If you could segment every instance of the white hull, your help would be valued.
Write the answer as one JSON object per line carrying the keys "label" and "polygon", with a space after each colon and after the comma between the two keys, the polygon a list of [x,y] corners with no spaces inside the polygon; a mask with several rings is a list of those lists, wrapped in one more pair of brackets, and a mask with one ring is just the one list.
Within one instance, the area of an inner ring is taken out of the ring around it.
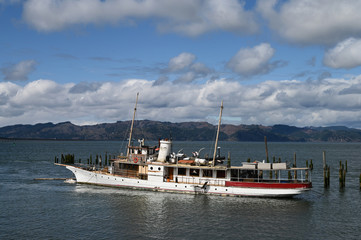
{"label": "white hull", "polygon": [[66,168],[73,172],[78,183],[90,184],[114,187],[121,187],[144,190],[148,190],[179,193],[200,194],[204,194],[228,196],[242,196],[265,197],[291,197],[302,193],[310,189],[304,188],[261,188],[225,186],[224,184],[217,185],[209,184],[182,183],[162,181],[154,181],[132,178],[128,178],[101,172],[84,170],[84,169],[72,166],[66,165]]}

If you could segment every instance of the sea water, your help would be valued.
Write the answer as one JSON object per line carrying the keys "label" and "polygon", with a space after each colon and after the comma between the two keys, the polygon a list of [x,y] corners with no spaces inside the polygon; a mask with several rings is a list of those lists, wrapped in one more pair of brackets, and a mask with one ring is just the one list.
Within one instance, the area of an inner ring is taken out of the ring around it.
{"label": "sea water", "polygon": [[[84,162],[92,155],[93,161],[98,153],[104,159],[104,155],[117,155],[124,151],[125,142],[89,141],[0,141],[0,239],[342,239],[361,239],[361,192],[359,188],[359,177],[361,170],[361,143],[268,143],[269,158],[281,158],[282,162],[293,163],[296,154],[297,166],[302,167],[312,159],[314,166],[312,173],[313,190],[290,199],[270,199],[180,194],[112,188],[78,184],[70,184],[60,180],[33,180],[37,178],[73,178],[72,173],[63,167],[54,165],[54,156],[60,158],[61,154],[75,154],[75,159]],[[227,156],[230,151],[233,166],[249,159],[261,161],[266,158],[264,143],[234,142],[220,142],[222,155]],[[172,150],[176,152],[181,149],[189,155],[194,151],[201,151],[201,155],[213,156],[213,142],[175,142]],[[322,151],[326,152],[327,163],[331,169],[331,183],[328,189],[323,188],[322,164]],[[339,189],[338,177],[339,160],[345,164],[346,159],[348,166],[345,189]]]}

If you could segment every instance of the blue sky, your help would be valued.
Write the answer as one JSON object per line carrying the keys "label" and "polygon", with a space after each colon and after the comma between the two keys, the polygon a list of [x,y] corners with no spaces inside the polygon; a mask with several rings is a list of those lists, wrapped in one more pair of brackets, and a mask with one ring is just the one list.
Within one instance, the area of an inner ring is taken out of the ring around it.
{"label": "blue sky", "polygon": [[172,122],[193,121],[207,121],[216,124],[221,100],[224,100],[224,123],[237,124],[260,124],[264,125],[285,124],[297,126],[320,126],[343,125],[361,129],[361,30],[360,1],[316,0],[290,1],[262,0],[257,1],[149,0],[140,1],[130,0],[56,0],[0,0],[0,126],[68,121],[82,125],[131,119],[136,93],[140,92],[140,97],[137,118]]}

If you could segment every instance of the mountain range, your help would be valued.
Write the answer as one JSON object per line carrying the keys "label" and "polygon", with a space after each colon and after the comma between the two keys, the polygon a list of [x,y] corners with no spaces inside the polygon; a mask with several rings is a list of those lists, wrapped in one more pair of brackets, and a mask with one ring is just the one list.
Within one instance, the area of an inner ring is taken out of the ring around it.
{"label": "mountain range", "polygon": [[[327,127],[299,127],[284,125],[265,126],[259,125],[238,125],[222,124],[220,130],[219,140],[224,141],[264,141],[265,135],[268,141],[289,142],[361,142],[361,130],[341,126]],[[130,129],[130,121],[119,121],[115,123],[106,123],[94,125],[81,126],[75,125],[70,122],[55,123],[41,123],[33,125],[13,125],[0,128],[0,138],[7,139],[43,139],[66,140],[127,140]],[[138,139],[143,138],[147,140],[157,140],[160,138],[171,138],[177,141],[211,141],[215,139],[216,131],[216,126],[206,122],[187,122],[177,123],[143,120],[135,121],[135,126],[133,132],[133,138]]]}

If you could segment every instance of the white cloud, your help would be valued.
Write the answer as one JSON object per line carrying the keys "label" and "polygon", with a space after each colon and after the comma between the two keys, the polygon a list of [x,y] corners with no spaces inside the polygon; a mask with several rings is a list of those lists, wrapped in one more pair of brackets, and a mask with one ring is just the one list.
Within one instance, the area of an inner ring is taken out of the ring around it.
{"label": "white cloud", "polygon": [[191,65],[192,63],[196,58],[196,56],[190,53],[188,53],[184,52],[175,57],[171,59],[170,60],[168,64],[168,71],[173,72],[175,72],[183,70]]}
{"label": "white cloud", "polygon": [[179,20],[173,20],[170,22],[161,22],[158,27],[162,31],[173,31],[192,36],[196,36],[207,32],[220,29],[226,31],[234,32],[240,34],[252,34],[258,31],[258,25],[255,20],[255,15],[251,12],[244,11],[243,5],[236,0],[225,0],[223,1],[213,0],[207,1],[199,1],[197,5],[193,10],[195,12],[191,16],[191,18]]}
{"label": "white cloud", "polygon": [[323,63],[327,66],[334,68],[344,68],[348,69],[356,67],[361,65],[361,39],[349,38],[339,43],[333,48],[327,51],[324,56]]}
{"label": "white cloud", "polygon": [[16,64],[9,65],[5,67],[1,68],[1,71],[5,77],[4,76],[4,80],[15,81],[20,80],[18,81],[23,81],[28,80],[28,75],[35,70],[36,64],[37,64],[35,60],[26,60],[20,62]]}
{"label": "white cloud", "polygon": [[298,44],[334,44],[346,38],[351,37],[361,36],[361,23],[361,17],[359,10],[361,7],[361,1],[320,0],[306,0],[302,1],[294,0],[287,1],[282,3],[275,0],[263,0],[258,2],[258,10],[261,14],[269,23],[270,27],[284,39],[290,42]]}
{"label": "white cloud", "polygon": [[146,0],[142,1],[132,0],[115,0],[111,1],[91,0],[76,0],[78,1],[66,0],[59,1],[51,0],[30,0],[24,3],[23,17],[27,23],[40,31],[57,31],[74,25],[85,24],[112,24],[120,22],[127,22],[139,19],[154,18],[160,31],[173,31],[188,35],[195,36],[202,34],[209,31],[222,30],[240,33],[254,33],[258,29],[253,13],[245,11],[242,4],[235,0],[227,0],[221,1],[213,0],[209,1],[195,0]]}
{"label": "white cloud", "polygon": [[173,82],[176,83],[190,83],[194,81],[196,77],[195,73],[193,72],[188,72],[182,75],[177,79]]}
{"label": "white cloud", "polygon": [[[170,60],[167,68],[162,71],[163,73],[167,73],[174,76],[176,78],[173,82],[177,84],[191,83],[196,80],[201,78],[205,80],[207,76],[208,76],[214,72],[212,69],[208,68],[205,64],[198,62],[194,63],[196,56],[193,54],[184,52],[171,59]],[[169,80],[168,76],[163,75],[156,81],[155,81],[154,85],[159,85]]]}
{"label": "white cloud", "polygon": [[160,85],[153,86],[155,81],[150,81],[138,79],[131,79],[120,82],[112,82],[100,83],[90,91],[74,94],[69,92],[76,84],[59,84],[50,80],[37,80],[22,86],[7,82],[0,83],[0,126],[11,125],[19,123],[26,124],[30,123],[71,121],[75,123],[97,123],[131,119],[136,93],[140,91],[137,119],[144,119],[176,122],[187,121],[210,121],[215,124],[219,111],[219,106],[222,99],[224,100],[224,123],[227,123],[228,119],[242,119],[232,124],[261,124],[265,125],[284,124],[299,126],[312,126],[345,125],[361,128],[361,93],[353,89],[360,89],[361,83],[361,75],[350,79],[339,79],[329,78],[311,82],[293,81],[269,81],[260,83],[256,85],[243,85],[238,82],[220,79],[200,84],[184,84],[180,88],[168,81]]}
{"label": "white cloud", "polygon": [[248,48],[240,49],[235,56],[233,56],[227,64],[227,67],[233,71],[242,75],[247,76],[262,74],[269,72],[273,68],[272,63],[269,62],[274,55],[275,51],[268,43],[263,43],[259,45],[252,48]]}
{"label": "white cloud", "polygon": [[196,73],[201,75],[204,76],[213,72],[210,68],[208,68],[205,64],[197,62],[198,63],[195,63],[189,68]]}

